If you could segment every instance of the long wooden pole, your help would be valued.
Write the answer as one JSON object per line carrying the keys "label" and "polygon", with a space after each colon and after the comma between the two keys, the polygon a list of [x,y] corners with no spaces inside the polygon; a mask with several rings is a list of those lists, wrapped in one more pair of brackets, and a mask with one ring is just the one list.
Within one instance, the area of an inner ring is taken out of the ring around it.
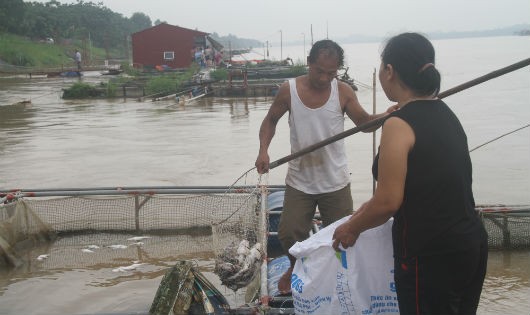
{"label": "long wooden pole", "polygon": [[[374,69],[373,73],[372,88],[373,113],[375,116],[376,112],[376,81],[377,83],[376,76],[376,70]],[[372,150],[373,158],[374,160],[377,152],[376,143],[377,142],[376,135],[376,131],[372,131]],[[372,193],[375,194],[376,184],[375,178],[373,178],[372,181]]]}
{"label": "long wooden pole", "polygon": [[[322,147],[356,133],[376,126],[380,126],[387,117],[380,117],[382,118],[375,119],[369,122],[345,131],[307,147],[299,151],[274,161],[269,164],[269,169],[272,169],[276,167]],[[489,80],[530,65],[530,58],[528,58],[511,65],[494,71],[445,91],[438,94],[438,98],[444,98]]]}

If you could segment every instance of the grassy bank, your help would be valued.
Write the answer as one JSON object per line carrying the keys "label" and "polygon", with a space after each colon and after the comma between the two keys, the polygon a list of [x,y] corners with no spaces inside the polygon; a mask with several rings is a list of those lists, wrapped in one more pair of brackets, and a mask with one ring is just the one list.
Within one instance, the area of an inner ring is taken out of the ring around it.
{"label": "grassy bank", "polygon": [[[57,67],[73,65],[73,56],[76,49],[82,51],[80,43],[75,42],[64,44],[57,44],[59,43],[50,44],[42,42],[38,42],[22,37],[5,33],[0,33],[0,64],[7,64],[15,66],[24,67],[52,68]],[[92,59],[104,59],[105,52],[101,48],[91,47],[90,54]]]}

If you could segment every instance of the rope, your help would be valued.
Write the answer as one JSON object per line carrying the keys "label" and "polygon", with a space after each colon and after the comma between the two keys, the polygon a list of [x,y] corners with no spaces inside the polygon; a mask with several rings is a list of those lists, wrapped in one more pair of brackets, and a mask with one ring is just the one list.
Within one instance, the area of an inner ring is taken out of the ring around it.
{"label": "rope", "polygon": [[528,124],[524,126],[511,131],[501,135],[482,144],[470,150],[469,152],[473,152],[475,150],[488,144],[497,140],[510,134],[514,133],[530,126],[530,124]]}

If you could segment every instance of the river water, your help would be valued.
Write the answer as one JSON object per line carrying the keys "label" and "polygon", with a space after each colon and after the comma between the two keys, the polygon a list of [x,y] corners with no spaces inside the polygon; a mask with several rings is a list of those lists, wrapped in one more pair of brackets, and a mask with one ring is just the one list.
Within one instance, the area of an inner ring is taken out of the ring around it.
{"label": "river water", "polygon": [[[272,98],[204,98],[182,107],[171,100],[156,102],[129,99],[68,101],[61,99],[61,91],[79,79],[72,78],[46,78],[0,77],[0,188],[43,188],[175,185],[229,185],[253,166],[258,148],[258,129]],[[0,314],[36,314],[144,312],[148,309],[165,268],[179,257],[167,255],[150,263],[140,271],[121,276],[109,272],[110,265],[103,263],[80,263],[78,267],[63,264],[60,268],[43,268],[36,263],[26,270],[0,273]],[[449,97],[445,100],[459,117],[467,133],[470,149],[527,124],[530,120],[530,68],[526,67]],[[530,129],[526,128],[471,152],[474,170],[474,193],[478,204],[530,204]],[[530,37],[515,36],[433,41],[437,54],[437,65],[442,75],[442,91],[487,73],[529,57]],[[516,251],[492,251],[479,314],[530,314],[530,250]],[[370,169],[372,156],[372,134],[355,134],[345,140],[352,181],[352,192],[356,207],[369,198],[372,192]],[[371,86],[374,72],[379,65],[380,44],[344,44],[349,74],[357,80]],[[285,116],[280,122],[270,150],[271,159],[276,160],[290,153],[287,120]],[[373,94],[370,88],[360,87],[358,97],[367,111],[373,111]],[[305,55],[303,46],[281,47],[281,54],[302,61]],[[267,179],[270,184],[283,184],[286,169],[283,165],[272,170]],[[376,87],[376,111],[380,112],[390,106],[381,89]],[[85,73],[82,81],[96,83],[109,79],[97,73]],[[214,262],[207,256],[197,258],[206,272],[210,272]],[[271,56],[280,57],[280,47],[272,47]],[[59,243],[52,250],[65,251],[70,247]],[[23,100],[31,100],[31,105],[10,105]],[[138,259],[138,252],[126,257]],[[32,254],[49,251],[47,247]],[[346,121],[347,128],[353,127],[352,122]]]}

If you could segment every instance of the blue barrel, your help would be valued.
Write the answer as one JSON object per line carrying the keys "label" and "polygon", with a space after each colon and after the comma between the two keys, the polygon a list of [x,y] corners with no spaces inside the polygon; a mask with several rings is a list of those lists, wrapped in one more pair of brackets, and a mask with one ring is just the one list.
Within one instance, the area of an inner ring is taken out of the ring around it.
{"label": "blue barrel", "polygon": [[273,296],[272,297],[280,295],[278,288],[278,283],[281,276],[287,271],[290,266],[290,259],[286,256],[281,256],[274,259],[269,262],[267,266],[267,287],[269,296]]}

